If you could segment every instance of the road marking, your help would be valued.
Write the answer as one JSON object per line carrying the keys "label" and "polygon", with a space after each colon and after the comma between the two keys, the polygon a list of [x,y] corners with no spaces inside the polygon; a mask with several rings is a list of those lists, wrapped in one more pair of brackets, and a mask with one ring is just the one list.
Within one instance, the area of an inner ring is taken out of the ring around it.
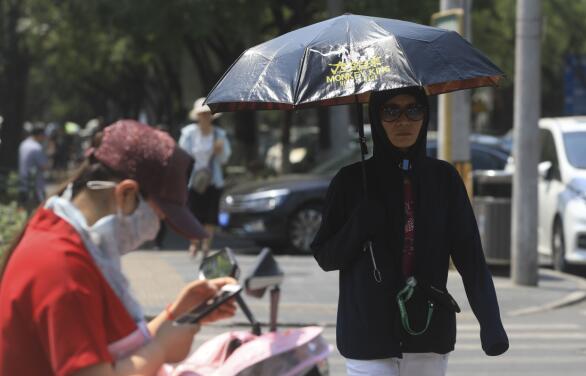
{"label": "road marking", "polygon": [[[582,329],[582,326],[578,324],[540,324],[508,323],[504,323],[504,326],[507,331],[516,330],[544,330],[548,331],[559,330],[578,330]],[[479,325],[473,324],[464,324],[460,325],[457,325],[457,331],[479,331],[480,329]]]}
{"label": "road marking", "polygon": [[542,312],[559,308],[572,304],[579,302],[586,299],[586,291],[575,291],[560,299],[553,301],[543,305],[524,308],[511,311],[506,313],[510,316],[518,316],[532,314]]}
{"label": "road marking", "polygon": [[490,364],[494,367],[500,364],[510,366],[510,365],[529,364],[533,365],[538,364],[546,364],[548,365],[559,364],[567,367],[570,363],[577,363],[584,364],[585,360],[583,357],[559,356],[552,357],[546,356],[518,356],[508,355],[507,353],[497,358],[489,357],[484,355],[476,357],[474,356],[468,356],[460,358],[452,357],[449,358],[448,365],[450,367],[454,365],[476,365],[480,363],[485,363]]}
{"label": "road marking", "polygon": [[[586,333],[554,332],[538,332],[528,333],[520,332],[522,333],[508,331],[508,336],[510,340],[516,340],[543,339],[554,340],[558,339],[562,340],[576,340],[580,339],[586,340]],[[461,333],[457,335],[457,339],[475,339],[479,337],[478,333]]]}
{"label": "road marking", "polygon": [[[556,342],[554,347],[552,342],[546,343],[537,343],[533,342],[529,343],[520,343],[516,342],[512,343],[509,351],[534,350],[547,350],[550,352],[562,351],[566,352],[569,350],[573,351],[577,351],[583,343],[581,340],[577,342],[569,342],[564,339],[564,342],[558,343]],[[462,343],[457,340],[455,347],[455,351],[482,351],[479,337],[477,343]]]}

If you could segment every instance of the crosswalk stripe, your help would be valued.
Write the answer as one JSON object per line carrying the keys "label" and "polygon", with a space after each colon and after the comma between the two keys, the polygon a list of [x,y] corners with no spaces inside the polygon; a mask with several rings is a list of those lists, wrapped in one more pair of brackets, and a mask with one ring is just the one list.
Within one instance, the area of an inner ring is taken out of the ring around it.
{"label": "crosswalk stripe", "polygon": [[[577,343],[576,342],[570,343],[566,342],[562,343],[555,343],[555,346],[552,346],[552,343],[522,343],[514,342],[510,344],[510,351],[531,350],[549,350],[550,352],[574,350],[575,351],[582,343],[581,341]],[[457,342],[455,346],[455,351],[482,351],[479,338],[476,344],[470,343],[463,343]]]}
{"label": "crosswalk stripe", "polygon": [[[509,324],[505,323],[504,326],[507,331],[526,330],[579,330],[583,328],[580,325],[576,324],[522,324],[524,323]],[[479,331],[480,327],[477,325],[471,324],[464,324],[460,325],[457,325],[457,331]]]}
{"label": "crosswalk stripe", "polygon": [[457,357],[450,357],[448,363],[448,367],[456,365],[477,365],[481,363],[486,363],[495,366],[499,363],[508,366],[516,364],[516,365],[521,364],[545,364],[549,365],[558,364],[562,364],[566,366],[571,363],[579,363],[584,364],[585,360],[583,358],[566,356],[545,357],[541,356],[517,356],[505,354],[498,358],[488,357],[483,355],[477,357],[471,356],[455,358]]}
{"label": "crosswalk stripe", "polygon": [[[521,339],[525,340],[532,339],[553,339],[551,340],[560,339],[568,340],[571,339],[586,339],[586,333],[564,332],[511,332],[507,332],[509,339]],[[478,333],[461,333],[456,337],[459,339],[473,339],[478,338]]]}

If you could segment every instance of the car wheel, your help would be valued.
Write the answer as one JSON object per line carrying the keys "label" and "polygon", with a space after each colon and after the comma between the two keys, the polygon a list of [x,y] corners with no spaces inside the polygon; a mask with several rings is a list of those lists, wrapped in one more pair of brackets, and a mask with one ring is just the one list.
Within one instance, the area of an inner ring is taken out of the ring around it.
{"label": "car wheel", "polygon": [[562,223],[559,219],[555,221],[553,230],[552,239],[552,261],[554,269],[560,271],[565,272],[569,269],[565,258],[565,243],[563,231],[563,227]]}
{"label": "car wheel", "polygon": [[317,205],[313,205],[300,208],[291,218],[289,222],[289,244],[297,251],[303,253],[311,253],[310,245],[314,238],[320,226],[322,217],[321,211]]}

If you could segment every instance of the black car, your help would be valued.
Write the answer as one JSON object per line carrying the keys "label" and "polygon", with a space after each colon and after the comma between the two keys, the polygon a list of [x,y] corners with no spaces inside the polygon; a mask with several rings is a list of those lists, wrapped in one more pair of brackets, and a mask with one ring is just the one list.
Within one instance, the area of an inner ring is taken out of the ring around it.
{"label": "black car", "polygon": [[[269,246],[277,250],[294,250],[301,253],[310,253],[309,246],[319,227],[321,220],[321,210],[330,181],[339,169],[360,159],[358,148],[354,147],[336,158],[327,161],[317,166],[307,174],[286,175],[276,178],[239,184],[227,191],[221,199],[219,220],[222,230],[233,234],[237,234],[253,241],[262,246]],[[471,139],[471,157],[474,170],[487,170],[504,169],[509,155],[500,148],[492,144]],[[431,138],[428,142],[428,154],[434,157],[437,153],[437,141]]]}

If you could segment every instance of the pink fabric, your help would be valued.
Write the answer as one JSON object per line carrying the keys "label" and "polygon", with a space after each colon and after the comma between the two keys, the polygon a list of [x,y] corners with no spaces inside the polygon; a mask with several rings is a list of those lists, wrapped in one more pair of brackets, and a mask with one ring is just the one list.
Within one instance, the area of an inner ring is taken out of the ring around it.
{"label": "pink fabric", "polygon": [[[254,365],[304,345],[314,339],[322,333],[323,329],[319,327],[306,327],[298,329],[291,329],[262,335],[257,337],[248,332],[240,331],[225,333],[212,339],[204,344],[198,349],[186,360],[176,367],[172,376],[200,376],[207,375],[222,376],[235,375]],[[328,346],[327,350],[306,359],[289,370],[287,375],[292,375],[327,357],[330,351]],[[228,350],[232,340],[238,340],[243,343],[229,355]]]}
{"label": "pink fabric", "polygon": [[299,329],[290,329],[282,331],[264,334],[255,340],[245,344],[236,350],[224,365],[223,370],[228,374],[236,374],[245,369],[251,365],[267,359],[272,356],[291,350],[308,342],[312,339],[321,334],[323,328],[317,327],[307,327]]}
{"label": "pink fabric", "polygon": [[301,371],[309,369],[319,362],[327,358],[332,349],[331,347],[326,349],[320,353],[314,356],[306,358],[303,362],[300,363],[283,376],[294,376],[300,373]]}
{"label": "pink fabric", "polygon": [[243,344],[258,338],[256,336],[247,331],[232,331],[217,336],[204,343],[189,357],[180,364],[175,367],[172,374],[174,376],[189,376],[210,375],[223,365],[231,353],[229,353],[230,344],[234,341],[239,341]]}

